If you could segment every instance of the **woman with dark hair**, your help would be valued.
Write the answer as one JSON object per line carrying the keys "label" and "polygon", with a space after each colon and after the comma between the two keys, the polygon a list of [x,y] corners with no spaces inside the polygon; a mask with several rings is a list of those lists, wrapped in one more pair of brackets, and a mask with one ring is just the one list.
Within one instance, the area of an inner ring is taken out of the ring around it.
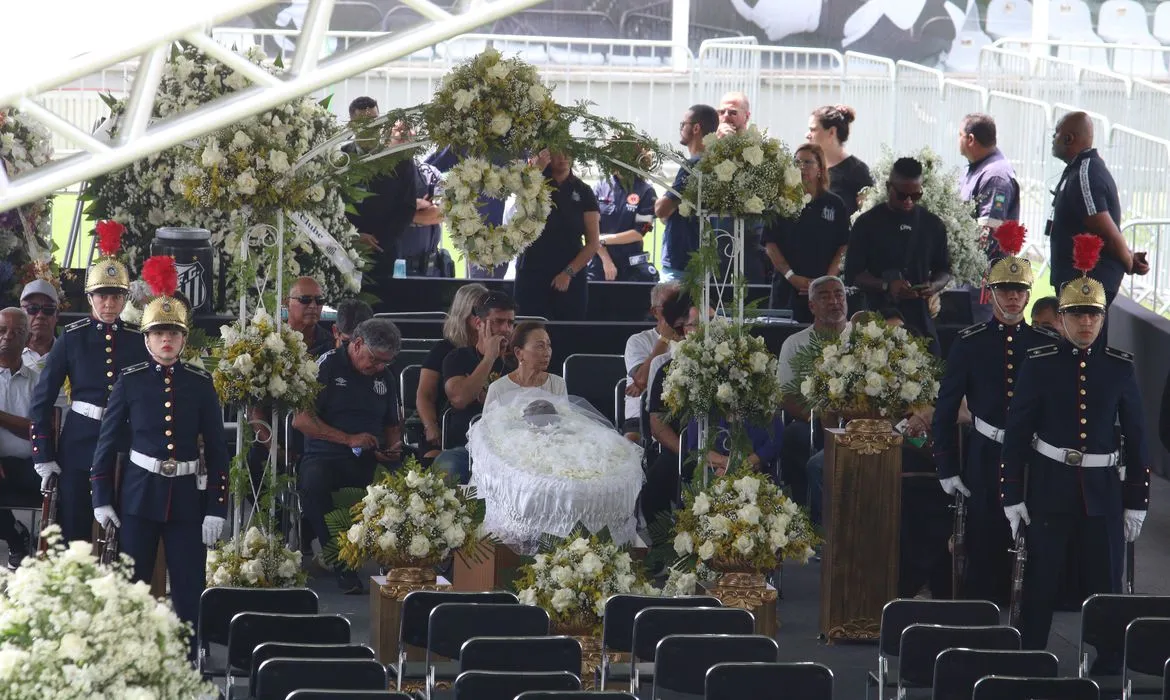
{"label": "woman with dark hair", "polygon": [[867,165],[855,156],[848,154],[844,145],[850,136],[850,126],[855,120],[856,114],[852,107],[844,105],[827,105],[814,110],[810,118],[806,140],[811,144],[819,145],[823,150],[828,167],[830,190],[844,201],[848,215],[852,216],[860,206],[859,194],[863,188],[874,185],[874,181]]}
{"label": "woman with dark hair", "polygon": [[823,148],[811,143],[796,148],[795,159],[801,173],[804,190],[811,198],[796,221],[780,219],[764,233],[765,250],[774,268],[770,307],[776,309],[790,308],[796,320],[810,324],[813,319],[808,303],[808,290],[812,280],[825,275],[838,276],[849,233],[849,220],[845,203],[829,189],[830,181]]}
{"label": "woman with dark hair", "polygon": [[557,396],[565,396],[567,391],[564,379],[547,371],[552,357],[552,346],[546,327],[542,322],[526,321],[516,325],[511,336],[510,347],[513,355],[517,361],[517,368],[489,385],[484,403],[485,410],[495,402],[507,395],[523,389],[536,388]]}

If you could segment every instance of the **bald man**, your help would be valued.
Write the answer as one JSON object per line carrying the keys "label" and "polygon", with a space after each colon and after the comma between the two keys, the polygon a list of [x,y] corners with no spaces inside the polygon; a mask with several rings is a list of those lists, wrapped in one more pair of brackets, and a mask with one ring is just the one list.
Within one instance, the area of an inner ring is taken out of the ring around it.
{"label": "bald man", "polygon": [[727,93],[722,97],[718,110],[719,126],[716,132],[719,137],[738,132],[746,128],[750,118],[750,106],[748,98],[744,92],[732,91]]}
{"label": "bald man", "polygon": [[1105,244],[1099,263],[1090,275],[1101,282],[1106,291],[1107,304],[1112,304],[1125,274],[1145,275],[1149,270],[1145,252],[1131,252],[1120,230],[1122,213],[1116,183],[1093,144],[1093,123],[1085,112],[1072,112],[1061,118],[1056,125],[1052,142],[1052,154],[1067,164],[1055,191],[1050,218],[1046,228],[1051,242],[1051,283],[1057,291],[1080,274],[1073,266],[1072,237],[1080,233],[1089,232],[1101,237]]}

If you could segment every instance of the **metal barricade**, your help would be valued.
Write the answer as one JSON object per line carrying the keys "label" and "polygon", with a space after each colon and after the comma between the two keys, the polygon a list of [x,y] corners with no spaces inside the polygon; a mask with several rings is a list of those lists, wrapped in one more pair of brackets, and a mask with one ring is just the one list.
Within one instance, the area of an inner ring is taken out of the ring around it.
{"label": "metal barricade", "polygon": [[[1012,162],[1020,188],[1021,206],[1021,221],[1031,231],[1038,233],[1043,231],[1052,199],[1051,191],[1055,185],[1062,166],[1051,155],[1049,146],[1052,122],[1051,106],[1041,101],[993,91],[989,94],[987,111],[1000,124],[1012,126],[999,129],[998,137],[999,147]],[[1033,258],[1047,261],[1049,252],[1047,241],[1042,235],[1031,235],[1024,252]]]}
{"label": "metal barricade", "polygon": [[1125,294],[1138,303],[1162,316],[1170,315],[1170,218],[1140,219],[1123,223],[1122,232],[1132,250],[1147,252],[1147,259],[1151,268],[1149,274],[1142,276],[1131,275],[1126,278],[1121,287],[1120,293]]}

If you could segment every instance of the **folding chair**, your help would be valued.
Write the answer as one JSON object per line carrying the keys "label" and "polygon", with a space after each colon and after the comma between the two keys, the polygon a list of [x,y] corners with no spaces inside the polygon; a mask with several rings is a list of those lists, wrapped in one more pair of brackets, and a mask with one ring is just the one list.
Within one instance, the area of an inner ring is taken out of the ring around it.
{"label": "folding chair", "polygon": [[459,700],[512,700],[517,696],[528,691],[546,690],[553,691],[580,691],[580,681],[576,675],[565,672],[521,673],[486,671],[470,671],[459,674],[454,683],[454,699]]}
{"label": "folding chair", "polygon": [[425,350],[429,352],[440,340],[440,338],[402,338],[400,346],[401,350]]}
{"label": "folding chair", "polygon": [[615,691],[527,691],[516,696],[515,700],[638,700],[635,696],[627,692]]}
{"label": "folding chair", "polygon": [[226,646],[228,642],[229,625],[233,617],[239,612],[262,612],[292,614],[316,614],[318,610],[318,595],[309,588],[268,589],[233,587],[210,587],[201,593],[196,625],[196,634],[198,651],[197,668],[205,677],[221,677],[227,675],[227,666],[210,666],[210,644]]}
{"label": "folding chair", "polygon": [[960,648],[950,648],[939,653],[935,661],[932,700],[969,700],[978,681],[985,676],[998,676],[1044,678],[1056,678],[1058,674],[1058,661],[1055,655],[1047,651],[1031,650],[995,650]]}
{"label": "folding chair", "polygon": [[[443,603],[519,604],[518,598],[510,592],[490,592],[480,593],[444,591],[414,591],[406,595],[402,602],[397,643],[399,651],[397,663],[387,665],[389,673],[395,680],[395,688],[402,691],[405,680],[420,681],[427,677],[427,662],[407,662],[407,645],[426,650],[429,639],[429,617],[434,608]],[[457,666],[452,664],[449,673],[457,673]]]}
{"label": "folding chair", "polygon": [[[609,597],[606,601],[603,614],[601,665],[598,671],[598,687],[604,689],[611,680],[620,683],[630,683],[632,670],[630,663],[610,663],[609,656],[613,653],[632,653],[634,620],[637,614],[646,608],[689,607],[722,608],[722,602],[713,596],[694,596],[670,598],[643,595],[619,594]],[[641,676],[652,681],[652,662],[642,664]]]}
{"label": "folding chair", "polygon": [[257,646],[252,655],[252,665],[249,683],[249,688],[256,688],[258,669],[267,659],[278,658],[337,659],[376,659],[375,652],[370,646],[359,644],[296,644],[284,642],[266,642]]}
{"label": "folding chair", "polygon": [[868,673],[866,681],[866,697],[869,698],[869,688],[876,687],[879,700],[885,697],[885,689],[897,687],[897,668],[891,668],[891,661],[899,657],[901,637],[907,627],[916,623],[975,626],[999,625],[1000,611],[994,603],[987,601],[962,601],[903,599],[894,599],[883,607],[880,625],[877,671]]}
{"label": "folding chair", "polygon": [[380,318],[384,318],[392,320],[413,321],[428,320],[445,321],[449,315],[444,311],[402,311],[400,312],[388,312],[376,313],[373,317]]}
{"label": "folding chair", "polygon": [[361,690],[315,689],[303,689],[294,691],[288,695],[286,700],[413,700],[410,695],[396,691],[382,690]]}
{"label": "folding chair", "polygon": [[[1088,597],[1082,604],[1080,634],[1078,649],[1078,676],[1084,678],[1092,675],[1086,647],[1092,645],[1098,657],[1113,656],[1119,660],[1123,657],[1125,645],[1125,631],[1130,623],[1141,617],[1170,617],[1170,596],[1140,595],[1095,594]],[[1103,689],[1107,694],[1115,690],[1120,694],[1120,686],[1109,684]]]}
{"label": "folding chair", "polygon": [[1025,678],[990,676],[978,681],[975,685],[971,700],[1100,700],[1100,691],[1098,685],[1090,679],[1070,678]]}
{"label": "folding chair", "polygon": [[[620,355],[576,353],[568,356],[563,362],[562,375],[565,381],[568,394],[584,398],[604,415],[610,413],[609,405],[611,398],[608,393],[610,387],[614,387],[617,381],[627,376],[624,357]],[[616,415],[610,414],[610,419],[615,419]]]}
{"label": "folding chair", "polygon": [[619,432],[623,432],[622,427],[628,417],[625,414],[625,394],[628,384],[628,377],[623,377],[617,381],[614,390],[614,423],[616,428]]}
{"label": "folding chair", "polygon": [[429,699],[436,680],[454,680],[462,670],[455,663],[431,664],[433,654],[459,663],[464,643],[475,637],[490,636],[525,637],[543,637],[549,634],[550,621],[548,613],[540,607],[510,603],[494,604],[488,603],[442,603],[434,608],[429,615],[425,662],[426,666],[426,694]]}
{"label": "folding chair", "polygon": [[1018,630],[1008,626],[983,626],[979,627],[913,624],[906,628],[902,635],[899,654],[900,662],[897,696],[902,697],[905,689],[933,687],[935,663],[939,654],[946,649],[957,648],[1000,650],[1019,650],[1021,643]]}
{"label": "folding chair", "polygon": [[582,651],[580,641],[568,636],[523,637],[479,636],[466,640],[459,653],[460,672],[476,670],[519,672],[546,672],[565,671],[579,676],[582,668]]}
{"label": "folding chair", "polygon": [[403,411],[409,416],[417,407],[416,403],[417,391],[420,379],[422,367],[420,364],[412,364],[403,368],[400,377],[400,399]]}
{"label": "folding chair", "polygon": [[758,662],[773,663],[777,661],[779,650],[776,641],[769,637],[754,634],[742,635],[673,634],[665,637],[658,643],[655,656],[654,669],[655,683],[652,697],[656,700],[674,700],[687,697],[703,698],[708,671],[715,665],[728,662]]}
{"label": "folding chair", "polygon": [[386,670],[379,662],[369,659],[330,659],[275,658],[267,660],[259,666],[253,697],[257,700],[284,700],[293,692],[300,689],[352,690],[385,690],[387,683]]}
{"label": "folding chair", "polygon": [[709,669],[706,675],[705,700],[741,700],[745,698],[775,697],[778,689],[782,689],[782,697],[799,698],[803,700],[833,700],[833,675],[831,670],[823,664],[808,662],[786,663],[761,663],[731,662],[717,664]]}
{"label": "folding chair", "polygon": [[640,669],[649,663],[652,675],[657,672],[655,665],[658,646],[661,640],[670,635],[695,634],[750,635],[754,633],[754,616],[748,611],[736,608],[712,607],[646,607],[635,614],[631,638],[631,665],[630,692],[639,696],[642,681]]}
{"label": "folding chair", "polygon": [[[1126,628],[1122,669],[1122,680],[1123,700],[1127,700],[1136,695],[1157,695],[1166,691],[1161,679],[1167,659],[1170,659],[1170,618],[1143,618],[1134,619]],[[1144,674],[1158,677],[1158,684],[1149,684],[1135,685],[1132,673]]]}
{"label": "folding chair", "polygon": [[340,615],[297,615],[266,613],[240,612],[233,617],[229,626],[227,650],[227,700],[233,697],[236,676],[250,675],[252,664],[252,655],[256,647],[265,642],[280,642],[326,644],[348,644],[350,640],[350,622]]}

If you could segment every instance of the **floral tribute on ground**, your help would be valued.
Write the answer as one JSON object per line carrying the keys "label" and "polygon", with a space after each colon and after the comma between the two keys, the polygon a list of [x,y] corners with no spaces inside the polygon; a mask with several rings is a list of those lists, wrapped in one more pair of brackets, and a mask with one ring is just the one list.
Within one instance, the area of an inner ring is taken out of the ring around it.
{"label": "floral tribute on ground", "polygon": [[285,546],[282,540],[269,534],[268,528],[254,526],[227,542],[222,542],[208,552],[206,562],[206,579],[209,586],[233,586],[267,588],[282,588],[304,586],[307,574],[301,569],[302,554]]}

